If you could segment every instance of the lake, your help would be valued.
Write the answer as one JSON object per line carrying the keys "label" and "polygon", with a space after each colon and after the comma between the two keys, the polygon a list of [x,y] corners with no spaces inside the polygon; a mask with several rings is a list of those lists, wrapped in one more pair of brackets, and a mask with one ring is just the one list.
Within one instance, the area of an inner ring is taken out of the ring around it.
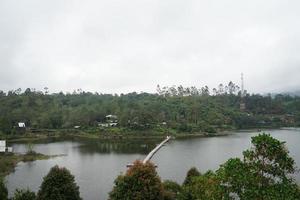
{"label": "lake", "polygon": [[[131,163],[137,159],[143,159],[150,150],[161,141],[155,140],[138,140],[106,141],[82,139],[80,140],[71,140],[63,141],[55,140],[34,144],[34,150],[41,153],[49,155],[66,154],[65,156],[56,157],[51,159],[18,164],[15,171],[6,177],[6,182],[10,197],[16,188],[29,188],[34,191],[38,191],[43,178],[54,165],[64,166],[69,169],[75,177],[77,183],[80,187],[81,196],[87,200],[106,200],[109,192],[112,188],[115,178],[121,173],[126,171],[126,164]],[[158,165],[157,172],[163,180],[169,179],[182,183],[188,170],[195,165],[202,173],[210,169],[214,170],[231,157],[242,157],[242,151],[251,146],[251,137],[258,134],[257,132],[247,131],[239,131],[226,136],[172,140],[165,146],[153,157],[152,161]],[[281,129],[277,130],[267,130],[265,131],[281,141],[285,141],[291,155],[295,160],[298,167],[300,167],[300,129]],[[26,152],[26,144],[13,144],[14,151],[22,153]],[[296,173],[295,178],[300,184],[300,175]]]}

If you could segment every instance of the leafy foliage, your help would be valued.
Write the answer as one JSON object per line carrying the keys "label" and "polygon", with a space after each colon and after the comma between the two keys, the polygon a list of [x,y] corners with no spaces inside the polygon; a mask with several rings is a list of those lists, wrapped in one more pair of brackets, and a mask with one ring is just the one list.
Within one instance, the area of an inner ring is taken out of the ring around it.
{"label": "leafy foliage", "polygon": [[298,186],[290,175],[296,172],[296,168],[294,160],[289,156],[289,152],[284,145],[284,142],[281,142],[267,134],[259,134],[258,136],[252,137],[252,148],[243,152],[243,161],[239,158],[231,158],[218,169],[216,173],[209,171],[202,175],[201,176],[194,167],[188,172],[180,194],[177,199],[182,200],[192,200],[221,199],[228,200],[232,199],[251,200],[255,199],[274,200],[282,200],[280,199],[291,200],[300,199],[300,190]]}
{"label": "leafy foliage", "polygon": [[173,181],[167,180],[163,182],[164,196],[164,200],[174,200],[178,199],[180,194],[181,194],[182,190],[182,187],[177,183]]}
{"label": "leafy foliage", "polygon": [[192,178],[200,176],[202,174],[196,169],[198,168],[192,167],[187,173],[186,177],[183,183],[183,185],[188,185],[192,182]]}
{"label": "leafy foliage", "polygon": [[[27,126],[33,129],[58,129],[73,128],[74,126],[89,127],[96,127],[99,122],[105,122],[105,115],[112,114],[117,115],[119,120],[119,126],[131,129],[140,130],[166,128],[169,130],[175,130],[179,132],[190,132],[201,131],[214,133],[219,129],[235,128],[267,127],[300,125],[300,97],[293,97],[286,95],[278,95],[274,97],[268,96],[246,94],[244,100],[246,107],[246,112],[240,112],[239,105],[241,101],[240,92],[238,86],[231,82],[227,84],[221,84],[211,92],[207,86],[201,88],[191,87],[184,88],[184,86],[158,87],[156,94],[142,93],[133,93],[117,95],[92,93],[79,90],[75,91],[71,94],[58,93],[50,94],[48,90],[44,92],[27,89],[22,93],[21,89],[10,91],[7,94],[0,91],[0,131],[4,134],[14,134],[23,132],[17,126],[17,122],[25,122]],[[164,121],[166,125],[161,125]]]}
{"label": "leafy foliage", "polygon": [[164,196],[162,183],[155,170],[155,166],[152,163],[148,162],[144,164],[140,161],[135,161],[132,167],[128,169],[125,175],[120,175],[115,181],[115,185],[112,191],[110,192],[109,197],[110,200],[163,200]]}
{"label": "leafy foliage", "polygon": [[54,166],[44,178],[37,197],[38,200],[81,200],[80,194],[79,192],[79,188],[75,182],[74,177],[66,168],[59,168],[58,166]]}
{"label": "leafy foliage", "polygon": [[229,199],[228,195],[226,196],[224,192],[222,190],[220,185],[220,181],[217,176],[216,174],[211,171],[209,171],[203,175],[195,176],[190,179],[190,183],[186,185],[183,185],[183,191],[179,199],[182,200],[203,200],[210,199],[214,200],[225,199]]}
{"label": "leafy foliage", "polygon": [[0,199],[6,200],[8,196],[8,192],[6,187],[4,183],[2,178],[0,176]]}
{"label": "leafy foliage", "polygon": [[12,200],[35,200],[36,198],[36,197],[35,193],[27,189],[28,190],[21,190],[17,189],[14,194],[14,196]]}
{"label": "leafy foliage", "polygon": [[253,147],[249,150],[243,152],[244,157],[243,161],[237,158],[228,160],[217,172],[221,182],[224,191],[228,194],[236,194],[241,199],[268,199],[272,200],[279,199],[300,199],[300,192],[297,185],[289,175],[295,172],[296,169],[294,160],[288,155],[288,151],[285,147],[283,142],[281,142],[267,134],[261,134],[252,138]]}

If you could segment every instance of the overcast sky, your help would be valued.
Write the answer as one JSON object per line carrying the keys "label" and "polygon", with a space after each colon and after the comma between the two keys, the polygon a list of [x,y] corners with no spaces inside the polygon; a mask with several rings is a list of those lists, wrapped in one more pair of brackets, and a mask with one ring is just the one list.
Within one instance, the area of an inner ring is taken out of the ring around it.
{"label": "overcast sky", "polygon": [[300,89],[300,0],[280,0],[162,0],[54,0],[43,1],[38,0],[0,0],[0,89],[5,91],[20,88],[36,88],[42,90],[46,85],[51,92],[70,91],[79,88],[92,92],[115,93],[138,91],[155,92],[157,83],[163,86],[179,85],[200,87],[207,84],[210,88],[217,86],[220,82],[227,83],[231,80],[239,84],[241,71],[244,73],[246,89],[251,93],[264,92],[292,91]]}

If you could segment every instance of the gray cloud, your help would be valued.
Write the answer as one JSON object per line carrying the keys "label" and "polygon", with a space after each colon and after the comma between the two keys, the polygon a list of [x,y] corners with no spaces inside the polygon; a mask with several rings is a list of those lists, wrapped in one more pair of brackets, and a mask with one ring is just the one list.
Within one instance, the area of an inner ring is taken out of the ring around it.
{"label": "gray cloud", "polygon": [[299,1],[284,0],[248,1],[235,0],[223,1],[211,1],[195,0],[185,1],[169,0],[163,1],[155,0],[103,1],[89,0],[85,1],[73,0],[40,1],[36,0],[19,1],[15,0],[2,0],[0,4],[0,89],[7,90],[26,87],[41,89],[45,86],[49,87],[51,92],[64,91],[71,91],[77,88],[92,91],[115,93],[138,91],[154,92],[156,84],[165,85],[182,84],[186,86],[200,86],[207,85],[214,88],[218,83],[232,81],[239,83],[241,71],[245,74],[245,84],[248,91],[253,92],[272,92],[298,89],[300,85],[299,71],[300,67],[299,53],[300,49],[300,24]]}

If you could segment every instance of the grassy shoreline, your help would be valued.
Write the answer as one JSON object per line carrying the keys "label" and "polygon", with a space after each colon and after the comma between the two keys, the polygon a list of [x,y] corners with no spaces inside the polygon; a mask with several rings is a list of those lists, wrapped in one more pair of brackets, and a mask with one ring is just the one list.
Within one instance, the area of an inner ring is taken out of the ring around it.
{"label": "grassy shoreline", "polygon": [[7,154],[1,154],[0,159],[0,178],[2,178],[9,174],[9,173],[13,172],[15,168],[19,162],[30,162],[38,160],[44,160],[57,156],[51,156],[38,153],[32,153],[22,154],[11,153]]}
{"label": "grassy shoreline", "polygon": [[56,139],[94,139],[107,140],[140,139],[160,139],[164,138],[169,135],[177,139],[189,138],[204,137],[214,137],[230,135],[232,131],[254,131],[270,129],[276,129],[284,127],[256,127],[249,129],[236,129],[220,130],[214,133],[200,132],[182,132],[178,133],[171,130],[165,130],[161,132],[154,130],[133,131],[119,128],[109,129],[105,131],[85,130],[68,129],[66,130],[54,130],[36,133],[28,132],[24,134],[16,135],[0,135],[0,138],[14,143],[23,142],[30,142],[47,140],[51,139],[55,140]]}
{"label": "grassy shoreline", "polygon": [[170,135],[175,138],[178,139],[185,138],[206,137],[212,137],[228,135],[229,133],[225,132],[221,132],[219,133],[193,133],[171,134],[110,134],[98,135],[87,133],[82,133],[76,134],[72,133],[68,134],[60,134],[58,133],[49,135],[45,134],[28,134],[10,137],[6,137],[7,142],[12,143],[27,142],[31,142],[47,140],[51,139],[55,140],[56,139],[91,139],[108,140],[112,140],[112,139],[116,140],[137,139],[160,139],[164,138],[168,135]]}

